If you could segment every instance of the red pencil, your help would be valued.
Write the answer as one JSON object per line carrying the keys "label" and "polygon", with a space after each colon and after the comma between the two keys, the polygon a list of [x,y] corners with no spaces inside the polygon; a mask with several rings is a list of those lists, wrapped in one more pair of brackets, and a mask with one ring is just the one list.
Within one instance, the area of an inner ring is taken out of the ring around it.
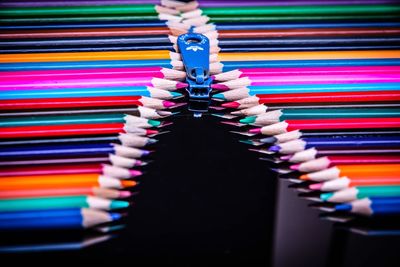
{"label": "red pencil", "polygon": [[[122,123],[100,123],[96,124],[85,124],[63,125],[30,126],[9,127],[5,127],[1,129],[0,134],[0,138],[8,139],[21,138],[46,137],[72,136],[95,135],[102,135],[124,133],[134,133],[138,128],[135,127],[131,129],[132,128]],[[146,135],[151,135],[159,133],[155,130],[144,129],[140,129],[146,132]]]}
{"label": "red pencil", "polygon": [[105,175],[116,178],[125,179],[136,177],[142,175],[142,172],[138,170],[132,170],[111,165],[108,164],[90,163],[88,164],[60,164],[54,165],[30,166],[12,167],[0,168],[0,177],[9,176],[20,176],[43,175],[70,174],[77,174],[96,173]]}
{"label": "red pencil", "polygon": [[92,97],[70,98],[29,99],[5,100],[0,100],[0,110],[23,110],[65,108],[99,107],[134,106],[142,106],[155,109],[159,109],[170,108],[176,104],[173,102],[140,96],[122,96],[118,97]]}
{"label": "red pencil", "polygon": [[400,101],[400,91],[376,91],[372,92],[341,92],[319,93],[284,94],[278,94],[258,95],[249,97],[239,100],[222,104],[223,107],[232,108],[245,108],[261,104],[265,104],[269,105],[278,104],[303,103],[303,104],[320,103],[336,103],[359,102],[385,102]]}
{"label": "red pencil", "polygon": [[400,118],[349,118],[347,119],[310,119],[292,120],[288,120],[277,123],[259,128],[250,129],[248,133],[256,134],[271,135],[275,135],[283,133],[294,130],[312,130],[316,131],[321,130],[349,129],[363,129],[386,128],[400,128]]}

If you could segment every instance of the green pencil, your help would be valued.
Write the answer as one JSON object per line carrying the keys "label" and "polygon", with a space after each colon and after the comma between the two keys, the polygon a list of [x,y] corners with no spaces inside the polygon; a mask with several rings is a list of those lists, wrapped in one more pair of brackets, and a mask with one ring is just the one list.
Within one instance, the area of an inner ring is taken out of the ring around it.
{"label": "green pencil", "polygon": [[334,192],[324,193],[320,195],[320,200],[325,201],[339,203],[348,202],[368,197],[393,197],[400,196],[400,186],[359,186],[357,187],[353,187],[346,189],[341,190]]}
{"label": "green pencil", "polygon": [[129,206],[129,202],[116,200],[110,200],[97,197],[87,196],[72,196],[68,197],[54,197],[32,198],[6,199],[0,200],[0,212],[27,210],[61,209],[59,208],[89,208],[105,210],[111,210],[115,209],[126,208]]}

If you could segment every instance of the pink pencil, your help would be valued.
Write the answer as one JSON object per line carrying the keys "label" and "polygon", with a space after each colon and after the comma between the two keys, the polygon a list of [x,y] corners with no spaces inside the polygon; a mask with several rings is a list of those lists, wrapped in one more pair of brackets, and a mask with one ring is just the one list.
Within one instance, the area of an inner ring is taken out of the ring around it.
{"label": "pink pencil", "polygon": [[84,79],[79,79],[75,78],[46,80],[37,79],[29,81],[17,79],[13,81],[1,82],[0,86],[0,90],[25,90],[48,89],[86,88],[105,87],[145,86],[149,86],[167,90],[175,90],[180,88],[184,88],[188,85],[182,82],[157,78],[147,77],[134,77],[130,74],[118,74],[111,78],[104,78],[105,75],[93,75]]}
{"label": "pink pencil", "polygon": [[230,81],[220,83],[211,85],[213,89],[222,90],[236,89],[248,86],[258,86],[291,85],[323,84],[360,83],[393,83],[400,82],[400,73],[396,74],[348,74],[338,75],[324,74],[302,75],[281,75],[271,76],[273,75],[245,77]]}
{"label": "pink pencil", "polygon": [[72,78],[79,79],[90,78],[94,75],[100,75],[104,77],[108,76],[113,78],[118,75],[131,75],[131,77],[147,77],[162,78],[174,80],[183,80],[186,76],[186,72],[171,69],[156,67],[142,67],[140,68],[102,68],[92,69],[70,70],[43,70],[21,71],[10,71],[0,72],[0,81],[13,81],[16,79],[24,79],[24,81],[32,79],[33,80],[39,79],[46,80],[63,79]]}
{"label": "pink pencil", "polygon": [[251,77],[256,76],[271,76],[300,75],[321,74],[325,75],[327,74],[331,75],[338,74],[352,75],[357,74],[400,74],[400,66],[360,66],[358,67],[310,67],[288,68],[247,68],[235,70],[230,71],[218,74],[213,76],[214,80],[219,81],[227,81],[235,79],[242,78],[247,76]]}

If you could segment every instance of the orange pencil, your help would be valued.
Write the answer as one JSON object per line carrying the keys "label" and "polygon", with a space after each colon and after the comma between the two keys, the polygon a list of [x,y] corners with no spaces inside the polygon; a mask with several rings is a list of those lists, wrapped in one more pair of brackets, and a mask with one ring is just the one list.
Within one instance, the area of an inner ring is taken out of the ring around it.
{"label": "orange pencil", "polygon": [[400,185],[400,177],[389,177],[385,178],[381,177],[380,178],[370,177],[354,177],[350,178],[346,177],[341,177],[341,178],[323,182],[321,183],[312,184],[308,187],[313,190],[328,191],[336,191],[356,186],[372,186],[393,185]]}
{"label": "orange pencil", "polygon": [[1,178],[1,182],[0,191],[11,190],[29,189],[50,188],[82,187],[91,186],[95,187],[114,188],[122,188],[134,186],[138,183],[134,181],[122,180],[101,175],[97,174],[67,174],[65,175],[48,175],[26,176],[19,176],[5,177]]}
{"label": "orange pencil", "polygon": [[33,53],[11,54],[3,54],[0,58],[0,63],[6,63],[29,62],[48,62],[81,61],[113,60],[133,60],[166,59],[170,59],[169,51],[165,50],[154,50],[150,52],[148,51],[122,51],[100,52],[77,52],[55,53]]}
{"label": "orange pencil", "polygon": [[18,190],[0,190],[0,199],[30,198],[41,197],[71,196],[86,195],[96,196],[109,199],[124,198],[129,197],[133,194],[129,191],[121,191],[113,189],[106,188],[92,187],[77,187],[75,188],[56,188],[36,189],[32,189],[28,190],[24,189]]}
{"label": "orange pencil", "polygon": [[235,53],[220,53],[218,57],[220,61],[246,61],[269,60],[312,60],[335,59],[363,59],[386,58],[400,58],[400,50],[384,50],[378,51],[370,50],[360,51],[323,51],[301,52],[257,52]]}
{"label": "orange pencil", "polygon": [[300,176],[300,179],[305,180],[320,181],[324,181],[336,179],[340,178],[342,176],[347,176],[352,178],[357,177],[371,178],[373,177],[377,178],[382,177],[400,177],[400,164],[361,164],[359,165],[337,165],[333,167],[320,171],[313,172],[306,174]]}

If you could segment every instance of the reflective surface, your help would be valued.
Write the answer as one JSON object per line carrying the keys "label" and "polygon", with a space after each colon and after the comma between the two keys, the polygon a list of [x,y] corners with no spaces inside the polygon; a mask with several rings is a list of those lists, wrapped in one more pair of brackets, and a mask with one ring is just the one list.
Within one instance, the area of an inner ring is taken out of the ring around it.
{"label": "reflective surface", "polygon": [[[137,196],[126,220],[127,227],[114,238],[80,250],[56,251],[49,252],[0,255],[4,259],[9,258],[15,260],[54,260],[63,262],[80,260],[99,262],[127,263],[132,266],[155,265],[189,266],[198,265],[208,266],[213,265],[270,266],[280,267],[285,266],[398,266],[398,257],[399,237],[373,237],[354,234],[333,226],[333,223],[318,218],[319,211],[306,207],[310,202],[299,198],[294,190],[287,188],[289,183],[284,180],[278,180],[263,161],[258,160],[258,155],[247,150],[249,147],[238,142],[239,136],[229,133],[232,127],[220,124],[218,118],[206,115],[201,118],[193,118],[190,113],[172,118],[174,125],[170,126],[171,133],[159,136],[160,141],[155,148],[154,161],[145,169],[147,173],[140,179],[141,183],[137,190],[141,191]],[[1,239],[1,244],[75,242],[82,239],[82,234],[73,232],[65,233],[20,234],[16,237],[8,234]]]}

